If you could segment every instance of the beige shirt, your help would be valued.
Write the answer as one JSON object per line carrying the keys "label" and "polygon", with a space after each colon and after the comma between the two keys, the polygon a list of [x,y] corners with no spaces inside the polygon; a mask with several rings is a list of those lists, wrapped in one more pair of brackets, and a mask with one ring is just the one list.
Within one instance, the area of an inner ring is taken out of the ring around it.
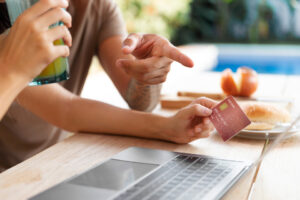
{"label": "beige shirt", "polygon": [[[98,47],[100,43],[109,37],[117,35],[122,35],[126,33],[120,12],[113,0],[71,0],[69,10],[73,18],[73,22],[71,32],[73,39],[73,45],[71,49],[71,54],[69,58],[70,70],[70,80],[61,83],[66,89],[76,94],[80,94],[87,76],[92,57],[98,52]],[[54,144],[58,141],[62,132],[59,128],[55,127],[23,108],[16,102],[14,102],[0,124],[0,170],[8,168],[28,158]]]}

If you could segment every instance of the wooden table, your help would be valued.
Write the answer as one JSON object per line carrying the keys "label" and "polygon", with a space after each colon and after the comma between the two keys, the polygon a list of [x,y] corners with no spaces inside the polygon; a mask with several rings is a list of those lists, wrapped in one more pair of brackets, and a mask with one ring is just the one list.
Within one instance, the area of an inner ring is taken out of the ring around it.
{"label": "wooden table", "polygon": [[[94,166],[117,153],[129,147],[134,146],[182,152],[201,154],[231,159],[250,160],[254,160],[261,154],[265,141],[263,140],[250,140],[239,138],[234,138],[225,144],[217,134],[212,134],[209,138],[196,141],[186,145],[179,145],[162,141],[142,139],[138,138],[106,135],[100,134],[75,134],[75,135],[57,144],[1,174],[0,175],[0,199],[15,199],[19,200],[28,198],[66,179],[84,171]],[[251,194],[252,199],[300,199],[300,194],[298,191],[300,183],[300,161],[299,157],[300,153],[300,136],[296,135],[284,142],[268,155],[264,160],[258,172],[257,178]],[[220,92],[219,83],[219,74],[204,72],[196,68],[190,74],[183,66],[174,65],[168,80],[163,89],[163,94],[173,94],[178,90],[184,89],[194,91],[201,91]],[[300,84],[300,78],[283,76],[262,75],[260,78],[260,87],[255,96],[288,97],[299,98]],[[252,169],[227,193],[224,199],[234,200],[247,199],[250,191],[253,185],[256,169]],[[98,84],[103,85],[107,88],[107,92],[111,92],[111,87],[106,84]],[[163,112],[158,108],[155,112],[165,114],[170,112]],[[106,79],[91,79],[89,80],[107,80]],[[193,79],[189,76],[193,73]],[[121,103],[121,108],[125,105]],[[106,96],[104,91],[102,94]]]}

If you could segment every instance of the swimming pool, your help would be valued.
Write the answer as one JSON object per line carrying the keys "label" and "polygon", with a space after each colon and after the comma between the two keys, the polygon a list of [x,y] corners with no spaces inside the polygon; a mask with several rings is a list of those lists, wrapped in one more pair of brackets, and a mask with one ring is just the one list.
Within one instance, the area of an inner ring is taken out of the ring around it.
{"label": "swimming pool", "polygon": [[217,45],[218,51],[218,60],[216,66],[211,71],[222,71],[227,68],[231,68],[234,72],[239,66],[247,66],[255,69],[258,73],[277,74],[296,75],[300,75],[300,46],[292,45]]}

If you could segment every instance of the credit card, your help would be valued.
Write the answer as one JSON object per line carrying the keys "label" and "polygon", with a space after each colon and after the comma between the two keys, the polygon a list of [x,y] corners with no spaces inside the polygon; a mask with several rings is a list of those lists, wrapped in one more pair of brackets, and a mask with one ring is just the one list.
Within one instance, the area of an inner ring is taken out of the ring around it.
{"label": "credit card", "polygon": [[212,113],[210,117],[209,117],[214,126],[224,141],[226,141],[230,139],[237,134],[243,129],[248,126],[251,122],[244,112],[242,110],[236,101],[232,96],[230,96],[224,100],[212,109]]}

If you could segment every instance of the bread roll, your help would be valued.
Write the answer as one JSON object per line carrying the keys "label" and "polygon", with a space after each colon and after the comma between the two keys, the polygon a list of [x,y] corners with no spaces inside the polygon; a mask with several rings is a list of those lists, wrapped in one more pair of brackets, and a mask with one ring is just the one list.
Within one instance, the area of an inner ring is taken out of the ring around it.
{"label": "bread roll", "polygon": [[275,126],[275,124],[266,123],[262,122],[252,122],[252,123],[244,129],[249,130],[270,130],[274,128]]}
{"label": "bread roll", "polygon": [[290,122],[291,118],[290,114],[287,110],[287,109],[278,105],[272,104],[263,103],[255,102],[249,102],[245,103],[240,103],[241,107],[250,120],[253,123],[246,128],[248,130],[268,130],[274,128],[274,126],[278,123],[285,123]]}

